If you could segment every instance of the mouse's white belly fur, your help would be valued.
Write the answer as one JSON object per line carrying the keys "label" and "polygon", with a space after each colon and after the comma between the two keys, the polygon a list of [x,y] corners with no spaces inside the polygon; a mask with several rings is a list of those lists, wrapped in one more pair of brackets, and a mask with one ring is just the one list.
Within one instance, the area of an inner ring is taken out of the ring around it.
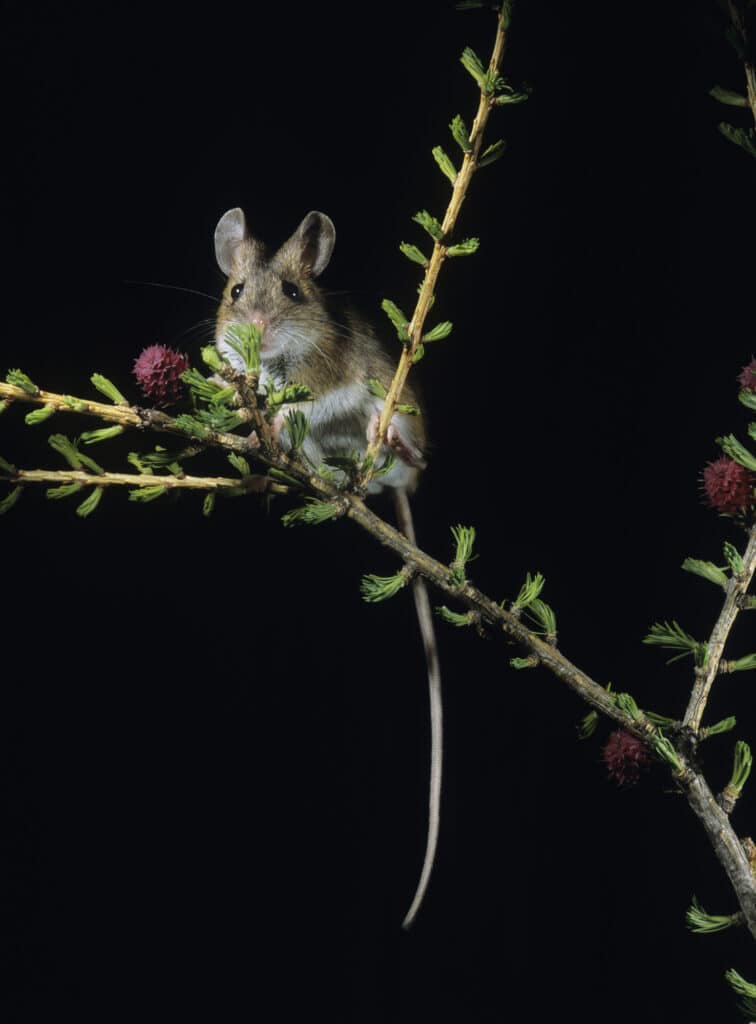
{"label": "mouse's white belly fur", "polygon": [[[355,454],[359,457],[363,455],[368,443],[368,428],[373,418],[380,415],[384,404],[382,400],[373,395],[363,383],[352,383],[329,391],[325,396],[298,405],[308,419],[309,431],[304,446],[304,454],[318,467],[325,458],[336,455],[347,456]],[[369,487],[369,493],[378,493],[385,487],[412,487],[416,476],[416,470],[397,459],[388,473],[372,481]],[[405,416],[396,413],[394,420],[400,431],[409,435],[410,429]]]}

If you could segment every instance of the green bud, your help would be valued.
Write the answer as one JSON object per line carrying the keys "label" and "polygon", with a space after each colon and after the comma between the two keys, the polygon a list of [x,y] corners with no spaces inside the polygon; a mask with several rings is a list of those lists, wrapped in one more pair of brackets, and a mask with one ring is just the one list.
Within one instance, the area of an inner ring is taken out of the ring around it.
{"label": "green bud", "polygon": [[474,617],[473,613],[469,611],[464,613],[455,612],[445,606],[437,606],[435,610],[439,617],[445,622],[456,627],[464,627],[469,626],[474,622]]}
{"label": "green bud", "polygon": [[246,459],[242,456],[234,452],[229,452],[227,456],[228,460],[233,467],[243,477],[250,475],[250,466]]}
{"label": "green bud", "polygon": [[253,323],[243,324],[228,324],[225,329],[223,339],[241,358],[248,374],[259,375],[260,367],[260,350],[261,332]]}
{"label": "green bud", "polygon": [[92,514],[98,507],[103,495],[103,487],[95,487],[84,501],[76,508],[76,513],[80,518],[85,518]]}
{"label": "green bud", "polygon": [[652,747],[659,758],[664,761],[678,774],[682,774],[683,770],[683,766],[679,759],[678,755],[671,742],[663,733],[659,732],[648,736],[648,742]]}
{"label": "green bud", "polygon": [[277,390],[270,380],[265,386],[267,408],[269,412],[275,411],[279,407],[284,404],[290,404],[305,401],[309,401],[313,399],[313,392],[305,385],[294,383],[287,384],[284,388]]}
{"label": "green bud", "polygon": [[186,414],[181,414],[175,418],[175,424],[178,429],[190,436],[203,440],[209,437],[211,433],[211,429],[202,422],[197,417]]}
{"label": "green bud", "polygon": [[231,409],[225,406],[219,406],[211,403],[207,409],[197,409],[196,414],[196,420],[207,425],[212,431],[227,433],[234,430],[245,422],[244,413],[239,409]]}
{"label": "green bud", "polygon": [[456,183],[457,171],[452,161],[441,146],[437,146],[432,149],[432,154],[440,169],[453,185]]}
{"label": "green bud", "polygon": [[324,459],[325,464],[330,467],[337,469],[350,476],[355,474],[358,469],[358,462],[356,453],[345,456],[330,456]]}
{"label": "green bud", "polygon": [[295,451],[301,448],[307,436],[309,424],[307,418],[301,410],[291,410],[286,416],[287,427],[291,446]]}
{"label": "green bud", "polygon": [[752,768],[752,755],[750,747],[746,742],[739,740],[735,743],[734,756],[734,762],[732,775],[727,787],[739,796],[749,776]]}
{"label": "green bud", "polygon": [[38,395],[39,389],[24,372],[19,369],[10,369],[6,375],[6,382],[11,385],[19,388],[31,395]]}
{"label": "green bud", "polygon": [[509,663],[512,668],[519,670],[534,668],[539,664],[538,659],[534,654],[526,657],[515,657],[510,659]]}
{"label": "green bud", "polygon": [[736,462],[752,472],[756,472],[756,457],[747,449],[742,444],[733,434],[727,436],[715,439],[726,454]]}
{"label": "green bud", "polygon": [[474,527],[467,527],[458,525],[451,528],[452,535],[455,542],[455,556],[451,566],[452,583],[456,586],[462,587],[466,581],[465,566],[472,558],[476,532]]}
{"label": "green bud", "polygon": [[361,597],[368,603],[377,603],[391,598],[406,585],[410,577],[408,570],[404,568],[393,576],[386,577],[370,574],[363,577],[360,584]]}
{"label": "green bud", "polygon": [[429,264],[429,260],[417,246],[404,242],[402,242],[399,247],[401,252],[409,259],[414,262],[425,268],[427,268]]}
{"label": "green bud", "polygon": [[423,344],[446,338],[451,334],[454,325],[448,321],[444,321],[439,323],[428,332],[424,334],[422,340]]}
{"label": "green bud", "polygon": [[305,506],[293,510],[285,514],[282,518],[282,522],[285,527],[290,527],[302,524],[315,525],[338,518],[341,514],[340,508],[334,503],[308,497]]}
{"label": "green bud", "polygon": [[665,648],[682,652],[668,660],[667,665],[688,655],[693,655],[696,664],[702,666],[705,662],[708,650],[707,645],[696,640],[682,629],[676,621],[653,624],[649,633],[643,640],[644,644],[659,646]]}
{"label": "green bud", "polygon": [[756,670],[756,654],[751,654],[728,662],[728,668],[729,672]]}
{"label": "green bud", "polygon": [[534,630],[542,635],[548,640],[554,641],[557,635],[556,621],[556,617],[553,609],[539,598],[535,598],[528,606],[526,610],[526,614],[539,628]]}
{"label": "green bud", "polygon": [[699,576],[711,582],[723,587],[727,586],[728,578],[724,571],[712,563],[707,561],[691,558],[686,558],[682,564],[682,569],[686,571]]}
{"label": "green bud", "polygon": [[487,79],[487,74],[482,62],[475,52],[470,47],[466,47],[460,59],[463,65],[476,81],[482,91],[486,90],[488,84]]}
{"label": "green bud", "polygon": [[232,395],[235,393],[235,389],[231,388],[226,389],[214,381],[207,378],[196,369],[192,368],[185,371],[180,375],[180,379],[188,385],[194,395],[199,399],[203,401],[208,402],[215,400],[219,394],[225,391]]}
{"label": "green bud", "polygon": [[630,717],[634,722],[638,722],[642,720],[643,714],[632,696],[627,693],[617,693],[614,698],[615,703],[618,708]]}
{"label": "green bud", "polygon": [[127,400],[110,380],[100,374],[94,373],[90,379],[95,388],[116,404],[125,405],[129,405]]}
{"label": "green bud", "polygon": [[[391,452],[389,452],[384,461],[375,469],[374,476],[379,477],[388,474],[396,463],[396,456]],[[364,463],[360,469],[363,474],[368,471],[369,466],[367,468]],[[366,463],[369,460],[365,460]]]}
{"label": "green bud", "polygon": [[469,131],[464,121],[460,115],[456,115],[449,126],[453,137],[465,154],[471,152],[472,148],[469,141]]}
{"label": "green bud", "polygon": [[26,414],[24,418],[27,425],[32,426],[40,424],[50,418],[56,411],[54,406],[50,405],[46,405],[35,409]]}
{"label": "green bud", "polygon": [[756,392],[749,390],[741,390],[738,395],[739,400],[744,406],[752,411],[756,411]]}
{"label": "green bud", "polygon": [[382,299],[381,307],[388,317],[394,326],[401,341],[406,343],[409,339],[408,328],[409,324],[408,319],[395,303],[388,299]]}
{"label": "green bud", "polygon": [[388,392],[385,386],[376,378],[371,378],[367,380],[368,391],[376,397],[383,399],[387,398]]}
{"label": "green bud", "polygon": [[741,997],[740,1007],[745,1016],[752,1018],[756,1015],[756,984],[749,982],[733,969],[730,969],[724,973],[726,979],[736,994]]}
{"label": "green bud", "polygon": [[443,236],[442,225],[438,220],[426,211],[422,210],[413,216],[412,220],[419,224],[435,241],[442,242]]}
{"label": "green bud", "polygon": [[210,404],[216,406],[224,406],[228,404],[234,399],[237,394],[237,390],[234,386],[228,385],[230,386],[220,389],[210,400]]}
{"label": "green bud", "polygon": [[746,129],[737,128],[730,124],[722,122],[718,126],[720,133],[729,141],[737,145],[750,155],[756,157],[756,134],[752,128]]}
{"label": "green bud", "polygon": [[81,440],[88,445],[108,440],[120,435],[124,432],[124,427],[120,425],[116,425],[106,428],[102,428],[91,431],[85,432],[81,434]]}
{"label": "green bud", "polygon": [[539,595],[545,583],[545,578],[539,571],[533,576],[528,572],[526,575],[526,580],[512,605],[512,611],[516,612],[527,608]]}
{"label": "green bud", "polygon": [[132,452],[128,456],[128,461],[137,468],[140,473],[149,473],[157,469],[166,469],[175,475],[181,472],[180,460],[192,454],[190,450],[178,453],[170,451],[161,446],[156,446],[153,452],[144,454]]}
{"label": "green bud", "polygon": [[473,254],[479,249],[479,238],[467,238],[456,244],[449,246],[446,250],[446,256],[451,257]]}
{"label": "green bud", "polygon": [[80,482],[72,482],[70,483],[46,489],[46,498],[53,500],[60,500],[71,496],[79,492],[84,485]]}
{"label": "green bud", "polygon": [[598,725],[599,717],[597,711],[592,711],[583,717],[578,727],[578,735],[581,740],[587,739],[594,735]]}
{"label": "green bud", "polygon": [[731,716],[712,725],[703,729],[702,732],[704,738],[709,738],[715,735],[723,734],[732,730],[736,724],[736,716]]}
{"label": "green bud", "polygon": [[686,913],[686,922],[690,930],[698,934],[710,934],[722,931],[740,922],[741,915],[709,915],[702,907],[694,895],[691,905]]}
{"label": "green bud", "polygon": [[724,556],[731,571],[734,576],[740,576],[744,570],[744,564],[742,558],[736,547],[729,542],[725,542],[724,547]]}
{"label": "green bud", "polygon": [[48,437],[48,442],[53,449],[64,458],[73,469],[78,470],[82,469],[82,459],[81,454],[71,440],[63,434],[55,434]]}
{"label": "green bud", "polygon": [[129,491],[129,500],[135,502],[140,502],[145,503],[150,502],[160,497],[166,493],[167,487],[160,485],[151,485],[137,488]]}
{"label": "green bud", "polygon": [[217,373],[224,369],[227,364],[214,345],[208,345],[201,348],[201,357],[204,362],[213,372]]}
{"label": "green bud", "polygon": [[490,165],[501,157],[504,153],[506,149],[506,144],[505,140],[499,140],[490,146],[482,153],[477,162],[477,166],[480,168]]}
{"label": "green bud", "polygon": [[723,104],[745,108],[748,108],[748,100],[746,96],[720,86],[716,85],[709,90],[709,95],[714,99]]}
{"label": "green bud", "polygon": [[494,100],[494,104],[499,106],[520,104],[528,100],[532,91],[530,87],[525,85],[519,90],[514,90],[504,78],[499,78],[496,89],[498,94]]}
{"label": "green bud", "polygon": [[5,498],[0,501],[0,515],[7,513],[18,501],[20,499],[23,488],[22,486],[17,486],[7,494]]}

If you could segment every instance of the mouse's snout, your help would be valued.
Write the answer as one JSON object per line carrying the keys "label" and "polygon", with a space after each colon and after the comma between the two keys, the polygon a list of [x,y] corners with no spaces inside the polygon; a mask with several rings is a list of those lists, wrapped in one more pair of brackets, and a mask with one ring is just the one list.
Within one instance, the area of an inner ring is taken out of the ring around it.
{"label": "mouse's snout", "polygon": [[268,325],[268,316],[259,309],[256,308],[252,310],[246,315],[245,320],[257,328],[262,335]]}

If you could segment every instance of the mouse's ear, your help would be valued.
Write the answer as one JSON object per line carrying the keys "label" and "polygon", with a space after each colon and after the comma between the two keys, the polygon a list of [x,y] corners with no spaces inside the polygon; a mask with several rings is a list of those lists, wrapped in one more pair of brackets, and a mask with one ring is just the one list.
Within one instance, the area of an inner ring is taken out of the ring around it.
{"label": "mouse's ear", "polygon": [[331,219],[323,213],[311,210],[305,217],[295,233],[285,245],[293,249],[305,271],[312,277],[318,277],[326,267],[330,259],[335,242],[335,228]]}
{"label": "mouse's ear", "polygon": [[228,276],[237,261],[236,256],[241,245],[248,237],[245,215],[242,209],[234,208],[226,212],[220,219],[215,230],[215,253],[217,262],[221,270]]}

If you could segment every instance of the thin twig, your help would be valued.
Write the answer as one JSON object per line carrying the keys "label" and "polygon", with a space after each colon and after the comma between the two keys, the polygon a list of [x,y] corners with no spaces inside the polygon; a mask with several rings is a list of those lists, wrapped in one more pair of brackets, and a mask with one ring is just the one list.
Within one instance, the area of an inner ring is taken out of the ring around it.
{"label": "thin twig", "polygon": [[741,573],[732,576],[727,585],[725,601],[708,643],[705,666],[697,671],[695,681],[682,725],[698,735],[710,692],[719,670],[725,644],[742,604],[743,597],[748,589],[756,571],[756,523],[750,530],[749,541],[743,556],[743,569]]}
{"label": "thin twig", "polygon": [[[151,429],[195,440],[195,435],[180,426],[174,417],[155,409],[142,408],[137,406],[107,404],[42,390],[31,393],[19,387],[0,382],[0,398],[42,406],[49,406],[59,413],[69,413],[91,416],[126,427],[141,429]],[[250,440],[239,435],[209,430],[202,434],[202,445],[209,447],[218,447],[245,455],[257,452]],[[241,418],[253,421],[253,416],[250,411],[239,409]]]}
{"label": "thin twig", "polygon": [[717,802],[702,774],[698,772],[691,772],[691,777],[681,782],[689,805],[703,826],[718,859],[729,879],[745,917],[749,931],[756,939],[756,884],[744,843],[738,837],[734,831],[727,815]]}
{"label": "thin twig", "polygon": [[88,415],[123,426],[140,427],[144,424],[137,407],[104,403],[46,391],[39,389],[32,393],[14,385],[0,382],[0,398],[43,406],[49,406],[57,412],[71,412]]}
{"label": "thin twig", "polygon": [[[469,137],[470,150],[464,154],[461,167],[455,178],[451,197],[441,226],[442,238],[434,242],[433,249],[414,311],[407,329],[408,339],[403,350],[393,379],[384,402],[376,435],[367,449],[366,460],[369,468],[362,481],[365,488],[373,475],[378,454],[385,440],[388,429],[422,339],[424,323],[433,302],[436,282],[447,253],[447,241],[454,228],[473,175],[477,167],[485,129],[496,98],[492,95],[486,95],[482,87],[478,108]],[[497,18],[497,32],[489,67],[491,73],[498,72],[505,49],[507,20],[503,6]]]}
{"label": "thin twig", "polygon": [[110,486],[124,486],[136,488],[162,487],[168,490],[183,489],[208,491],[237,490],[258,491],[264,489],[286,493],[290,489],[285,486],[279,487],[265,477],[257,475],[237,478],[164,475],[141,473],[136,474],[104,472],[100,474],[78,470],[29,470],[19,469],[11,476],[6,478],[8,482],[22,485],[35,485],[46,484],[59,486],[72,483],[79,483],[85,486],[105,487]]}

